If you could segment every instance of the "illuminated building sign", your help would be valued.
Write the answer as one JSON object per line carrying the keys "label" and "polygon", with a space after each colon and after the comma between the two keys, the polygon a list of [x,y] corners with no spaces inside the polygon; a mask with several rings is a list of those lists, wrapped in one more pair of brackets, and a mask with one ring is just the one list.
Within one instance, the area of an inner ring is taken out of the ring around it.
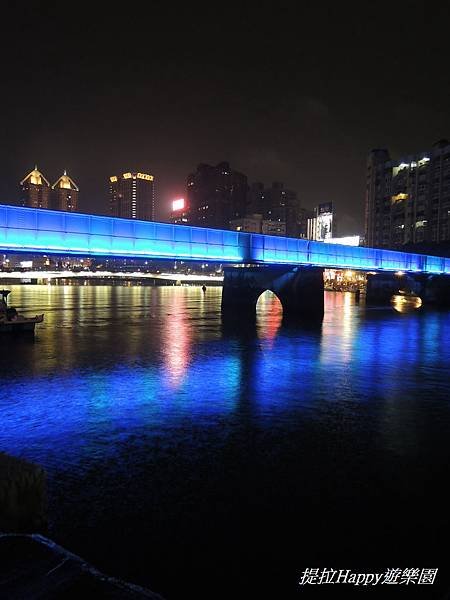
{"label": "illuminated building sign", "polygon": [[406,193],[400,193],[391,197],[392,203],[395,203],[400,201],[405,200],[408,198],[408,194]]}
{"label": "illuminated building sign", "polygon": [[137,173],[126,172],[121,176],[125,179],[129,179],[131,178],[136,179],[141,179],[149,181],[153,181],[154,177],[151,175],[139,172]]}
{"label": "illuminated building sign", "polygon": [[181,198],[173,200],[172,205],[172,211],[174,212],[182,210],[185,208],[185,202],[184,198]]}
{"label": "illuminated building sign", "polygon": [[110,178],[110,182],[112,183],[117,182],[118,179],[117,176],[111,176]]}
{"label": "illuminated building sign", "polygon": [[316,224],[316,241],[326,241],[332,237],[333,214],[331,213],[325,213],[317,215]]}

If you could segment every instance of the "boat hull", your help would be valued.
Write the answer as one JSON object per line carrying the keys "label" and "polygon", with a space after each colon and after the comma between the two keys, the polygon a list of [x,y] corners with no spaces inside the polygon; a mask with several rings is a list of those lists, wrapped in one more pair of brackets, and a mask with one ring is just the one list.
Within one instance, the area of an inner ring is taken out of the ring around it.
{"label": "boat hull", "polygon": [[43,322],[43,314],[34,318],[26,319],[25,318],[12,321],[0,321],[0,334],[15,334],[30,333],[34,333],[36,324]]}

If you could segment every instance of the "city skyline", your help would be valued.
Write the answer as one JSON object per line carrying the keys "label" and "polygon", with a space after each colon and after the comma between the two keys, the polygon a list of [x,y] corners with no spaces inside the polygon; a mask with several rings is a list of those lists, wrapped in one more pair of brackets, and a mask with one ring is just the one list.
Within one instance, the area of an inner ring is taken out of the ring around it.
{"label": "city skyline", "polygon": [[[114,16],[92,6],[88,14],[82,8],[74,20],[67,8],[36,4],[20,7],[7,6],[5,16],[8,27],[2,39],[6,60],[2,78],[6,92],[1,99],[5,143],[1,151],[0,195],[3,201],[15,200],[16,185],[26,167],[38,161],[44,172],[60,172],[62,156],[68,172],[75,174],[83,193],[79,206],[87,212],[97,212],[105,197],[104,178],[125,168],[154,172],[158,180],[159,220],[170,212],[170,200],[184,194],[184,178],[199,161],[215,164],[226,159],[252,181],[283,181],[298,194],[305,208],[332,200],[340,216],[343,233],[364,230],[365,160],[371,149],[389,147],[394,157],[424,149],[450,132],[450,119],[445,110],[449,81],[445,70],[444,7],[427,10],[425,2],[411,2],[408,7],[390,7],[387,20],[380,5],[362,8],[354,5],[304,7],[298,16],[290,7],[274,11],[264,6],[256,11],[243,7],[238,14],[227,10],[216,20],[210,9],[201,12],[185,7],[175,15],[159,6],[126,14],[130,27],[123,29]],[[117,47],[110,42],[119,31],[123,42]],[[147,36],[149,19],[159,25]],[[390,43],[401,34],[402,46]],[[233,43],[222,33],[232,31]],[[420,43],[413,33],[420,26]]]}

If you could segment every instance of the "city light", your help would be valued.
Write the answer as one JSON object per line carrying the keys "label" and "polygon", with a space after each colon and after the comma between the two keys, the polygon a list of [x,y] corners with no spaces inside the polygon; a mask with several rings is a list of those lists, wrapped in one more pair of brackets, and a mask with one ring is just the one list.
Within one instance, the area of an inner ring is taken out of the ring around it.
{"label": "city light", "polygon": [[359,246],[360,244],[360,239],[361,239],[359,235],[354,235],[356,236],[350,236],[338,237],[328,238],[326,241],[327,244],[337,244],[349,246]]}
{"label": "city light", "polygon": [[185,207],[185,202],[184,198],[179,198],[172,201],[172,211],[179,211],[184,209]]}

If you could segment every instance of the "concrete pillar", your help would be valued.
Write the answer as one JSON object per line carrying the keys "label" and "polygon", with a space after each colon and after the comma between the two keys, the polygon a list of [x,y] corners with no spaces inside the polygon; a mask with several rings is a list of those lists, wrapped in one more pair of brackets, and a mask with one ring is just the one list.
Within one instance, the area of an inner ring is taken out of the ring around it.
{"label": "concrete pillar", "polygon": [[423,284],[423,294],[422,299],[425,305],[432,305],[446,308],[450,307],[450,275],[442,274],[437,275],[431,275],[427,277]]}
{"label": "concrete pillar", "polygon": [[271,289],[279,297],[283,307],[283,317],[286,319],[305,319],[322,320],[324,313],[324,292],[323,269],[314,267],[298,267],[294,272],[290,272],[274,279]]}
{"label": "concrete pillar", "polygon": [[290,319],[307,319],[322,320],[324,312],[324,300],[323,269],[315,267],[262,266],[260,267],[225,267],[224,272],[224,279],[222,297],[222,312],[224,316],[230,316],[235,319],[255,317],[257,300],[262,293],[269,290],[277,295],[283,307],[283,317]]}
{"label": "concrete pillar", "polygon": [[225,267],[222,294],[222,301],[221,306],[223,315],[234,317],[237,319],[243,317],[255,317],[256,313],[256,304],[260,295],[269,288],[265,286],[262,275],[257,267]]}

